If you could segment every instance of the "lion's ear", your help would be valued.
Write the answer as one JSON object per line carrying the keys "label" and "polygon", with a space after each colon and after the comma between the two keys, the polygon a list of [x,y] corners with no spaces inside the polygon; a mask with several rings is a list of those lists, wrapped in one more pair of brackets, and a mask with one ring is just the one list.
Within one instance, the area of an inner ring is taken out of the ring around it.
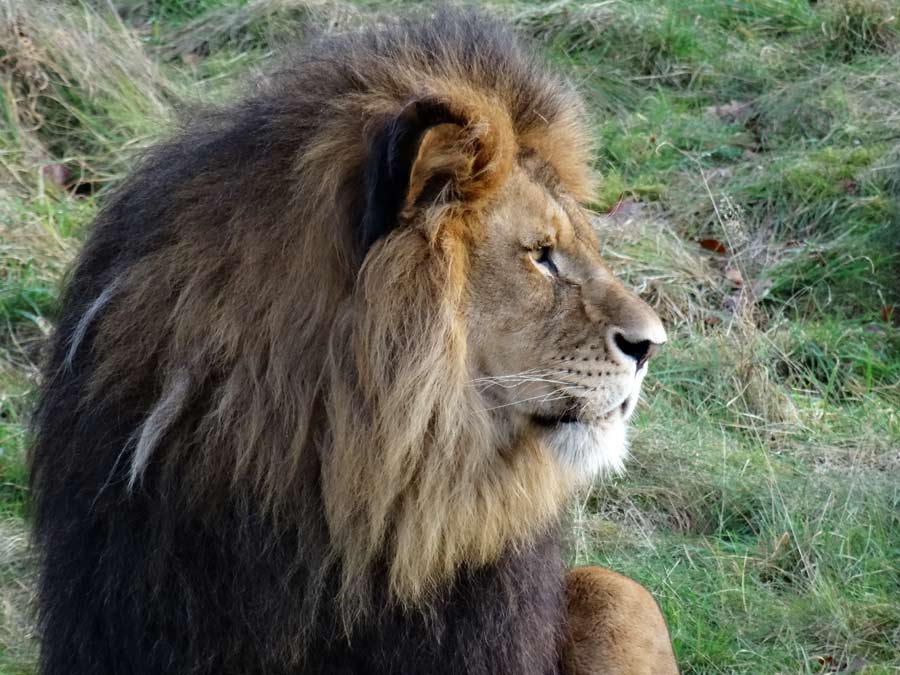
{"label": "lion's ear", "polygon": [[396,227],[400,212],[407,201],[413,165],[416,160],[424,134],[431,128],[443,124],[463,125],[464,120],[453,114],[445,103],[432,99],[423,99],[409,104],[377,134],[371,146],[365,172],[366,205],[362,223],[363,250],[367,251],[374,243]]}
{"label": "lion's ear", "polygon": [[397,227],[404,210],[428,205],[438,198],[474,203],[497,184],[499,174],[505,174],[512,159],[512,129],[507,116],[499,120],[491,118],[499,114],[487,105],[452,105],[442,100],[427,98],[410,103],[376,136],[372,144],[365,172],[366,205],[362,225],[363,252],[367,251],[374,243]]}

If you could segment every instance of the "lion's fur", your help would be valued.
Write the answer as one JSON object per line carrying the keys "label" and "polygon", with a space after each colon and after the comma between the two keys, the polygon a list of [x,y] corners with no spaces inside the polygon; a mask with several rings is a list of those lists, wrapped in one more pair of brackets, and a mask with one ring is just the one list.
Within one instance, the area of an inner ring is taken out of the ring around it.
{"label": "lion's fur", "polygon": [[[555,672],[563,590],[553,530],[573,478],[538,442],[505,436],[477,400],[459,307],[465,298],[471,242],[481,236],[474,218],[522,156],[537,155],[566,192],[581,200],[591,196],[590,147],[581,100],[565,82],[549,74],[502,29],[483,16],[441,14],[425,20],[390,21],[376,30],[323,39],[285,62],[244,101],[230,108],[192,111],[178,135],[151,151],[101,212],[68,284],[46,377],[31,460],[36,542],[41,558],[40,608],[44,673],[191,667],[247,672],[269,662],[268,672],[288,672],[288,665],[326,663],[341,630],[383,655],[385,671],[413,662],[384,646],[398,634],[429,644],[442,621],[460,634],[418,654],[424,672],[463,667],[476,671]],[[463,126],[436,126],[423,139],[400,218],[419,218],[418,228],[393,230],[366,251],[360,248],[366,166],[374,138],[413,100],[438,99]],[[414,203],[442,173],[451,173],[453,197],[421,212]],[[454,643],[495,634],[508,650]],[[442,152],[447,133],[462,152]]]}
{"label": "lion's fur", "polygon": [[[264,194],[240,198],[216,225],[229,234],[211,240],[209,207],[227,184],[240,180],[229,165],[189,178],[173,195],[179,206],[168,228],[173,241],[117,275],[117,301],[98,322],[95,351],[102,356],[91,382],[95,392],[127,387],[129,370],[143,377],[151,363],[162,394],[140,434],[154,440],[150,449],[138,442],[133,481],[176,422],[171,391],[189,379],[193,390],[209,386],[208,415],[194,432],[199,439],[190,458],[169,459],[195,473],[190,489],[249,482],[280,518],[290,520],[302,457],[316,450],[309,437],[318,432],[330,435],[322,459],[323,491],[330,535],[345,578],[344,596],[357,600],[374,559],[389,549],[391,587],[399,598],[414,602],[448,578],[462,562],[488,563],[512,543],[521,543],[551,523],[568,491],[567,480],[537,446],[521,449],[509,460],[487,451],[500,443],[472,388],[459,309],[466,278],[466,243],[453,233],[454,219],[468,236],[478,236],[465,217],[503,183],[518,152],[540,151],[575,195],[590,195],[586,150],[590,148],[579,100],[563,83],[544,74],[522,56],[483,45],[471,56],[459,52],[468,36],[422,31],[419,40],[392,43],[387,35],[348,37],[338,43],[343,51],[275,76],[268,89],[285,108],[264,121],[274,126],[275,141],[295,140],[298,149],[284,173],[252,186]],[[401,232],[369,255],[359,274],[354,191],[375,128],[397,114],[409,100],[437,96],[468,124],[465,131],[480,148],[472,157],[424,157],[471,177],[457,182],[461,207],[434,208],[431,242],[412,231]],[[325,430],[311,416],[319,399],[327,412]],[[310,122],[308,110],[324,108],[306,129],[292,128]],[[287,180],[286,195],[273,193]]]}
{"label": "lion's fur", "polygon": [[568,625],[564,662],[566,675],[596,675],[600,671],[605,675],[679,675],[667,627],[655,600],[647,590],[636,582],[608,569],[593,566],[573,568],[567,572],[566,590]]}

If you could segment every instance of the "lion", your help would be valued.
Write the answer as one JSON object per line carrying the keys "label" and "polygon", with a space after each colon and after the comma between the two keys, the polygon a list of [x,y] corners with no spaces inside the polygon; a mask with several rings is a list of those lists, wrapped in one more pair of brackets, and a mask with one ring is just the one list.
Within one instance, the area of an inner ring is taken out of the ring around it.
{"label": "lion", "polygon": [[574,491],[600,473],[620,470],[626,453],[625,432],[651,358],[667,337],[658,316],[604,266],[586,207],[594,194],[588,112],[573,86],[550,71],[500,23],[478,13],[446,12],[382,20],[374,27],[323,37],[285,60],[237,104],[190,110],[177,133],[148,152],[101,210],[67,282],[44,376],[30,459],[34,539],[40,562],[37,604],[41,673],[373,673],[568,674],[677,672],[665,623],[653,597],[638,584],[599,567],[564,571],[565,508]]}

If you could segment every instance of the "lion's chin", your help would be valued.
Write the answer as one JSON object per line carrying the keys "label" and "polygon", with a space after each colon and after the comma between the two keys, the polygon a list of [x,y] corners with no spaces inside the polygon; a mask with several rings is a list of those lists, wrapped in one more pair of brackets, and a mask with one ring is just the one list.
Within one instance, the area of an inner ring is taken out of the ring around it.
{"label": "lion's chin", "polygon": [[587,481],[599,476],[621,474],[624,470],[624,462],[628,455],[627,444],[627,427],[625,419],[617,415],[612,419],[599,423],[576,422],[560,424],[545,430],[545,441],[561,463],[576,473],[579,479]]}

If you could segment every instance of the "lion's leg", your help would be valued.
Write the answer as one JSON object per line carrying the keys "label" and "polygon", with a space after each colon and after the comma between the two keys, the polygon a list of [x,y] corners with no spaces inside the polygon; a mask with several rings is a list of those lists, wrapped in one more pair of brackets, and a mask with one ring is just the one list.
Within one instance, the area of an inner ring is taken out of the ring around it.
{"label": "lion's leg", "polygon": [[568,622],[568,637],[564,655],[565,675],[677,675],[678,671],[666,623],[658,606],[649,592],[641,585],[615,572],[601,567],[577,567],[567,572],[566,587]]}

